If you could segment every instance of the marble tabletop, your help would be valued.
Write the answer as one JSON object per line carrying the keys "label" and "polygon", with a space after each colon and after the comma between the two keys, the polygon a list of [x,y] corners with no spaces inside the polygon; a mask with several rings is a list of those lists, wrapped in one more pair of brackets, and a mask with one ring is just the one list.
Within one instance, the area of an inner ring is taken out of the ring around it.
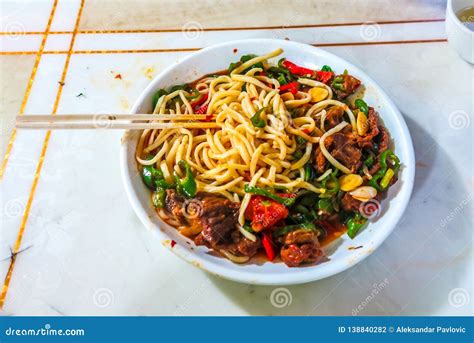
{"label": "marble tabletop", "polygon": [[[444,25],[445,5],[443,1],[376,0],[354,1],[236,1],[151,1],[47,0],[41,1],[2,1],[0,9],[1,164],[0,175],[0,281],[3,285],[0,300],[3,315],[473,315],[473,142],[474,68],[459,58],[446,41]],[[132,209],[125,194],[119,166],[120,131],[37,131],[13,130],[16,113],[126,113],[145,86],[166,67],[196,50],[218,42],[255,37],[288,39],[316,45],[346,59],[364,70],[384,88],[403,113],[414,142],[417,164],[414,191],[406,213],[394,231],[377,251],[353,268],[324,280],[297,286],[265,287],[235,283],[212,276],[183,261],[163,247],[141,224]]]}

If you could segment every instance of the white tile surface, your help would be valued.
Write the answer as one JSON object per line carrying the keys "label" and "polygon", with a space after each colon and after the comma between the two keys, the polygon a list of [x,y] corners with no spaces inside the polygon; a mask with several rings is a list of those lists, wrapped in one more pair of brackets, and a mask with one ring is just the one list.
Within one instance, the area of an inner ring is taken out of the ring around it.
{"label": "white tile surface", "polygon": [[[409,208],[395,231],[375,253],[355,267],[341,274],[310,284],[286,287],[292,302],[281,308],[272,305],[271,296],[276,288],[242,285],[211,276],[184,262],[163,248],[150,232],[144,229],[130,207],[121,183],[119,165],[120,132],[52,132],[22,243],[23,252],[18,255],[4,309],[6,314],[27,315],[351,315],[463,315],[472,314],[472,302],[457,307],[462,296],[473,298],[472,203],[474,189],[472,137],[474,69],[458,58],[445,42],[437,43],[331,47],[327,49],[364,69],[388,92],[405,116],[415,144],[418,166],[414,192]],[[100,54],[72,55],[57,113],[127,112],[136,98],[152,77],[170,64],[186,56],[187,52]],[[184,40],[181,33],[78,35],[74,50],[105,49],[162,49],[204,46],[226,40],[277,35],[310,43],[362,42],[361,27],[339,27],[306,29],[205,32],[195,41]],[[9,250],[16,238],[43,143],[44,132],[19,132],[6,173],[0,184],[2,216],[0,232],[0,281],[7,271]],[[50,113],[67,55],[43,55],[27,108],[27,113]],[[443,22],[382,25],[376,40],[415,40],[444,38]],[[54,21],[54,30],[72,30],[78,3],[58,7],[58,19]],[[68,45],[71,34],[49,36],[46,48],[54,50]],[[44,30],[45,21],[32,25],[28,30]],[[45,3],[44,17],[49,15],[50,5]],[[13,205],[21,211],[5,213]]]}

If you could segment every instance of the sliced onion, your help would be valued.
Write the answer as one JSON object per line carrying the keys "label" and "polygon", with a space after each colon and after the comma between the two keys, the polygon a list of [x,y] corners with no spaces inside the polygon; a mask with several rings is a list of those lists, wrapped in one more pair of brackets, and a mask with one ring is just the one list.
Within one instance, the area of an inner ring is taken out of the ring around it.
{"label": "sliced onion", "polygon": [[332,169],[329,169],[325,171],[321,176],[316,179],[317,182],[320,182],[325,179],[328,175],[332,173]]}
{"label": "sliced onion", "polygon": [[365,165],[363,165],[363,172],[365,176],[366,176],[368,180],[371,180],[372,179],[372,175],[370,174],[367,166]]}
{"label": "sliced onion", "polygon": [[246,256],[238,256],[234,255],[229,252],[225,250],[220,250],[220,251],[224,256],[230,260],[235,263],[239,263],[240,264],[249,261],[250,257]]}
{"label": "sliced onion", "polygon": [[253,234],[243,228],[242,226],[238,225],[238,228],[241,234],[245,237],[253,242],[255,242],[257,241],[257,237]]}

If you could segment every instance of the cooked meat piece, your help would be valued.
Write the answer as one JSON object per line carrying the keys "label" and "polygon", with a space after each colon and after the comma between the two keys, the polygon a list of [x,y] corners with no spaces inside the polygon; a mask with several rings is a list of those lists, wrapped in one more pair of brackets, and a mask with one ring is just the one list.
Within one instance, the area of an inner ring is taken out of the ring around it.
{"label": "cooked meat piece", "polygon": [[289,233],[283,238],[283,245],[280,251],[280,256],[284,263],[290,267],[296,267],[304,263],[313,263],[319,261],[324,255],[317,238],[317,233],[313,231],[309,231],[300,229]]}
{"label": "cooked meat piece", "polygon": [[255,242],[252,241],[242,236],[238,242],[230,244],[229,246],[223,248],[229,251],[235,255],[242,256],[246,256],[250,257],[254,256],[262,245],[261,241],[257,236],[257,241]]}
{"label": "cooked meat piece", "polygon": [[230,201],[224,198],[209,194],[199,194],[196,198],[189,200],[178,194],[174,189],[168,189],[165,204],[166,210],[179,221],[192,227],[202,227],[202,231],[196,240],[196,244],[201,245],[207,242],[211,246],[232,242],[231,232],[235,230],[238,217],[239,204]]}
{"label": "cooked meat piece", "polygon": [[200,232],[194,239],[194,243],[199,246],[202,245],[203,245],[209,248],[212,248],[208,241],[205,240],[204,236]]}
{"label": "cooked meat piece", "polygon": [[361,201],[358,200],[352,197],[349,193],[345,193],[341,200],[341,204],[343,209],[348,212],[359,212]]}
{"label": "cooked meat piece", "polygon": [[373,175],[379,171],[381,167],[377,157],[377,160],[376,161],[369,170],[369,174]]}
{"label": "cooked meat piece", "polygon": [[193,220],[199,220],[203,227],[203,229],[201,233],[204,239],[209,242],[212,246],[232,241],[231,240],[231,232],[235,230],[238,218],[239,204],[232,202],[225,198],[213,196],[205,196],[200,198],[202,209],[200,216]]}
{"label": "cooked meat piece", "polygon": [[237,256],[246,256],[250,257],[254,256],[257,252],[262,246],[261,241],[258,237],[256,243],[246,238],[239,234],[239,238],[232,238],[232,243],[216,244],[212,245],[209,241],[206,240],[202,233],[195,237],[194,241],[196,245],[204,245],[211,249],[221,250],[225,250]]}
{"label": "cooked meat piece", "polygon": [[301,244],[310,242],[314,241],[315,237],[317,237],[317,236],[315,231],[298,229],[300,230],[298,230],[292,231],[286,234],[283,241],[284,244]]}
{"label": "cooked meat piece", "polygon": [[378,153],[380,154],[386,150],[388,149],[390,142],[390,136],[388,131],[383,126],[379,126],[378,129],[379,129],[379,133],[377,137],[378,141]]}
{"label": "cooked meat piece", "polygon": [[326,161],[326,159],[321,150],[319,146],[317,146],[315,152],[315,164],[314,166],[317,172],[320,173],[324,173],[325,169]]}
{"label": "cooked meat piece", "polygon": [[168,212],[177,220],[184,224],[186,221],[183,210],[184,208],[184,204],[186,200],[183,196],[179,195],[174,189],[168,189],[166,192],[165,207]]}
{"label": "cooked meat piece", "polygon": [[336,80],[338,78],[343,78],[342,86],[342,90],[338,89],[332,88],[338,99],[343,99],[350,95],[354,93],[361,83],[358,79],[350,75],[342,75],[344,74],[336,76]]}
{"label": "cooked meat piece", "polygon": [[[378,171],[380,170],[380,166],[379,159],[381,153],[388,149],[390,142],[390,136],[387,130],[382,126],[378,126],[379,134],[375,137],[374,141],[378,144],[378,155],[376,161],[370,169],[369,172],[372,176],[373,175]],[[396,178],[393,179],[396,180]]]}
{"label": "cooked meat piece", "polygon": [[325,126],[326,130],[328,130],[336,126],[343,121],[344,110],[342,107],[338,106],[332,106],[327,112],[325,122]]}
{"label": "cooked meat piece", "polygon": [[358,170],[361,165],[362,152],[357,143],[357,138],[350,134],[337,133],[329,137],[333,138],[330,143],[331,143],[328,149],[333,157],[340,162],[354,173]]}
{"label": "cooked meat piece", "polygon": [[375,137],[379,134],[378,119],[378,115],[372,107],[369,107],[369,110],[367,120],[369,127],[369,131],[363,136],[358,136],[357,140],[361,148],[372,149],[373,149],[374,144],[374,137]]}

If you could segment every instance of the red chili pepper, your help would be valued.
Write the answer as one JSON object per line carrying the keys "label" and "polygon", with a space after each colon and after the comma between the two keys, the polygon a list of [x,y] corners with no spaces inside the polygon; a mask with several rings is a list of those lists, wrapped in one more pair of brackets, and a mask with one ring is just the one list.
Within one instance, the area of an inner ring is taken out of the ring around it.
{"label": "red chili pepper", "polygon": [[326,84],[329,80],[333,77],[334,73],[330,71],[323,71],[321,70],[316,72],[316,80],[322,82]]}
{"label": "red chili pepper", "polygon": [[294,81],[296,82],[293,82],[280,86],[280,93],[291,92],[292,94],[296,94],[298,91],[298,82]]}
{"label": "red chili pepper", "polygon": [[288,210],[285,205],[279,203],[271,199],[258,195],[254,195],[251,199],[249,204],[246,209],[245,214],[245,218],[251,221],[251,225],[253,230],[257,232],[273,227],[277,223],[288,216]]}
{"label": "red chili pepper", "polygon": [[306,75],[313,76],[315,73],[315,71],[307,68],[301,67],[287,60],[286,60],[282,63],[284,67],[285,67],[293,74],[301,76],[308,76]]}
{"label": "red chili pepper", "polygon": [[274,248],[274,245],[271,232],[267,232],[269,231],[263,233],[262,241],[263,245],[264,248],[268,258],[271,261],[273,261],[276,255]]}
{"label": "red chili pepper", "polygon": [[[205,114],[207,112],[208,106],[209,105],[205,105],[203,106],[193,112],[195,112],[195,114]],[[207,121],[207,118],[206,119]]]}
{"label": "red chili pepper", "polygon": [[208,96],[208,94],[205,94],[201,96],[196,100],[190,103],[194,111],[207,100]]}

